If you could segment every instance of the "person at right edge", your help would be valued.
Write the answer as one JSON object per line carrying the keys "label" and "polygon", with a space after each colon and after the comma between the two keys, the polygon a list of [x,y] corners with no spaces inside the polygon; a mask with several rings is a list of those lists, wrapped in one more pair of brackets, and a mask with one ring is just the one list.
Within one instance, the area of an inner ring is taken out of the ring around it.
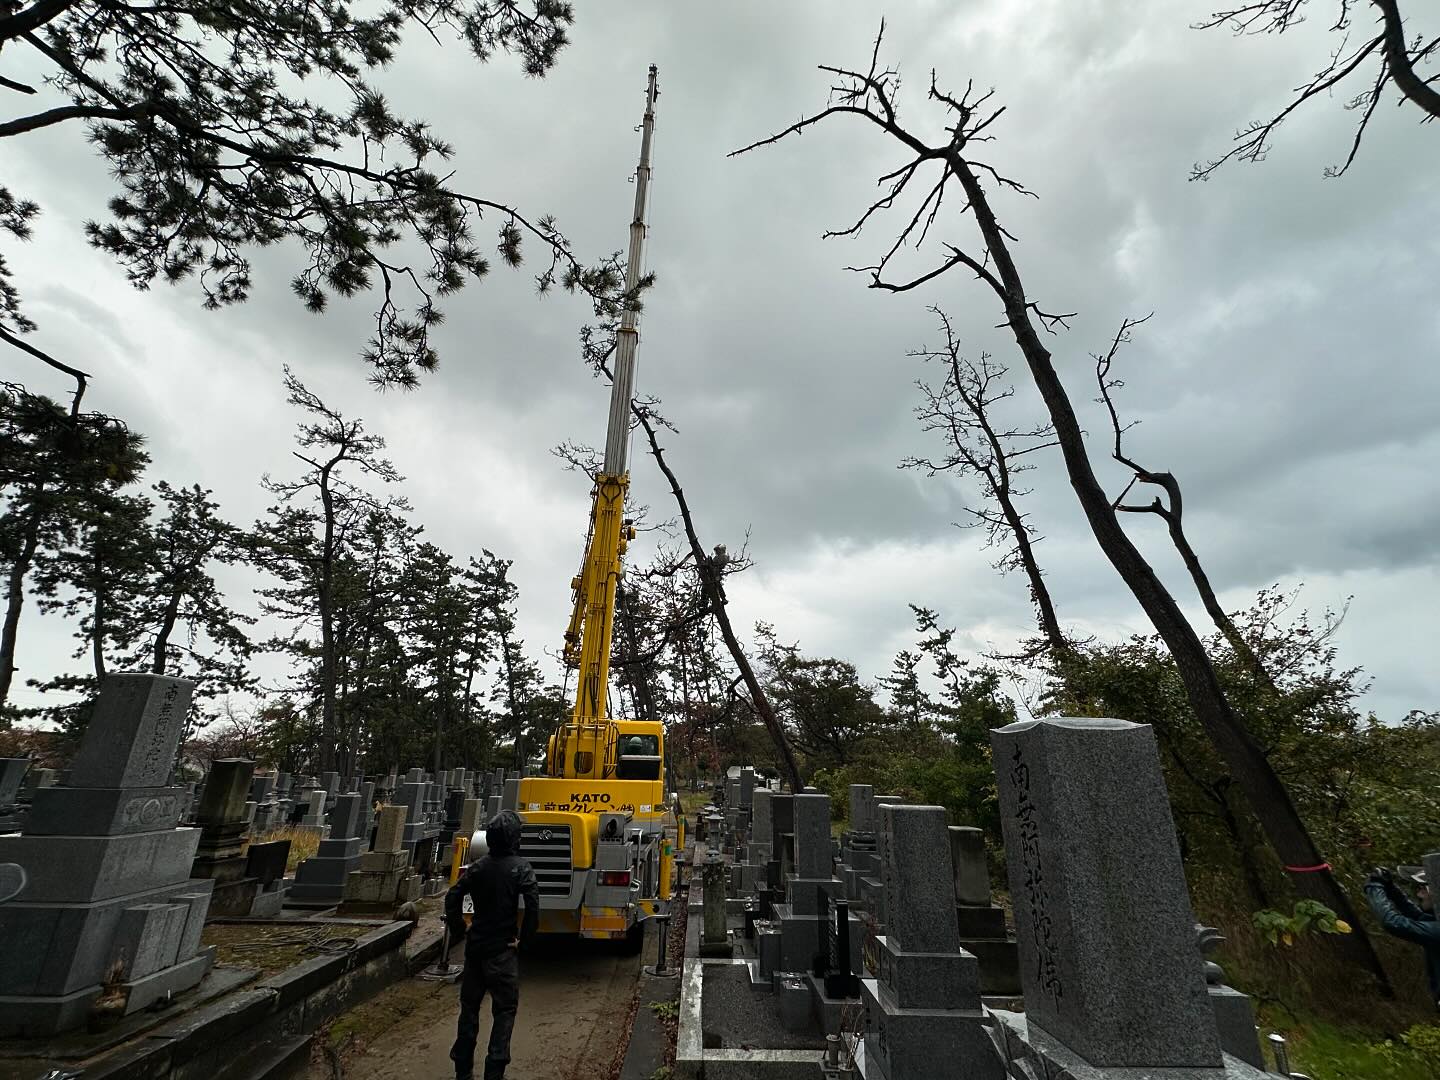
{"label": "person at right edge", "polygon": [[[453,941],[465,938],[465,966],[461,984],[457,1037],[450,1052],[458,1080],[472,1080],[481,1006],[486,992],[492,999],[492,1024],[483,1076],[485,1080],[502,1080],[510,1058],[510,1043],[519,1001],[518,946],[533,939],[538,926],[539,908],[538,884],[531,865],[518,854],[522,821],[513,810],[503,810],[486,825],[488,853],[467,867],[445,897],[445,920]],[[472,898],[473,912],[468,933],[461,913],[465,895]],[[517,933],[518,912],[523,900],[524,923]]]}
{"label": "person at right edge", "polygon": [[1363,888],[1369,905],[1387,933],[1423,947],[1432,1006],[1440,1007],[1440,922],[1436,922],[1430,885],[1424,871],[1411,875],[1410,879],[1417,887],[1416,901],[1412,901],[1399,886],[1390,868],[1377,868],[1372,871]]}

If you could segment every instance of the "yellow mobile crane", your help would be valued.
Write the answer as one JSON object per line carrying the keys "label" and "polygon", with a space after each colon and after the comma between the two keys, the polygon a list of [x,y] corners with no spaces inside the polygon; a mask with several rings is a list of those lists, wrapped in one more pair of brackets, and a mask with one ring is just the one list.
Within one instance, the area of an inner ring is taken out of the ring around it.
{"label": "yellow mobile crane", "polygon": [[[564,663],[577,672],[577,691],[571,715],[548,739],[543,775],[520,779],[517,803],[523,826],[519,852],[534,866],[540,889],[540,932],[636,940],[639,921],[660,911],[670,896],[675,851],[682,819],[666,796],[663,725],[659,721],[611,718],[607,696],[617,584],[623,572],[623,556],[636,531],[624,512],[628,484],[629,423],[634,383],[638,312],[628,307],[622,314],[617,336],[606,445],[602,468],[595,478],[588,541],[580,572],[571,582],[575,606],[564,639]],[[641,278],[657,75],[653,64],[649,72],[626,275],[627,294],[634,292]]]}

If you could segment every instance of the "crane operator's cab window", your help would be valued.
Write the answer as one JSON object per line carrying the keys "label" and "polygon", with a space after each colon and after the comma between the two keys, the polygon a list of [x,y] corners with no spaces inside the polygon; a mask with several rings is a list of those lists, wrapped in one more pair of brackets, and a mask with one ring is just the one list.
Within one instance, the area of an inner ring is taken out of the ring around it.
{"label": "crane operator's cab window", "polygon": [[659,780],[661,773],[661,759],[658,735],[631,734],[622,736],[619,740],[619,753],[616,778],[635,780]]}

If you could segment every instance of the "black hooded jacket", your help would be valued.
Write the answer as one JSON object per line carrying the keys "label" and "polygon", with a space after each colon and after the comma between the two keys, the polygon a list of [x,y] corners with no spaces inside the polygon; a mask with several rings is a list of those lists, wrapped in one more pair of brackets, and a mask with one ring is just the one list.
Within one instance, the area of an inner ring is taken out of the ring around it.
{"label": "black hooded jacket", "polygon": [[[513,810],[503,810],[486,825],[487,854],[468,866],[445,897],[445,917],[453,936],[467,936],[466,953],[488,958],[501,953],[517,938],[529,942],[538,928],[539,898],[537,881],[531,865],[518,854],[522,820]],[[467,935],[464,931],[462,912],[463,897],[468,894],[473,900],[473,914]],[[524,924],[517,935],[517,917],[522,897],[524,904]]]}

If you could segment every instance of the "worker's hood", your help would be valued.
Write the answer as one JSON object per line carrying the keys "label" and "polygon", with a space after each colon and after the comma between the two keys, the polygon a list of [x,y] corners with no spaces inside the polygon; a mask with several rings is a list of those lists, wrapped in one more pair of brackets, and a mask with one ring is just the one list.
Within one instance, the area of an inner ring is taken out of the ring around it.
{"label": "worker's hood", "polygon": [[486,827],[486,840],[490,856],[500,856],[518,853],[521,833],[522,822],[515,810],[503,810],[490,820]]}

